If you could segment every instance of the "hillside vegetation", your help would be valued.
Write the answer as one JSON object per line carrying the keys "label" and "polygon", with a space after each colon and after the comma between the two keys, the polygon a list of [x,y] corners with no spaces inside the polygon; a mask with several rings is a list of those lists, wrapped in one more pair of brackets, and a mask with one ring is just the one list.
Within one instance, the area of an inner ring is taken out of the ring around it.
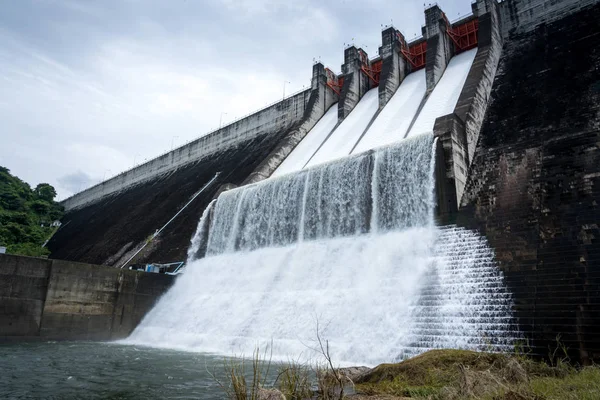
{"label": "hillside vegetation", "polygon": [[51,227],[52,222],[61,218],[63,214],[63,208],[55,201],[56,193],[55,188],[46,183],[40,183],[33,189],[25,182],[10,173],[9,169],[0,166],[0,246],[7,246],[7,253],[34,256],[46,256],[50,252],[42,245],[54,232],[57,227]]}

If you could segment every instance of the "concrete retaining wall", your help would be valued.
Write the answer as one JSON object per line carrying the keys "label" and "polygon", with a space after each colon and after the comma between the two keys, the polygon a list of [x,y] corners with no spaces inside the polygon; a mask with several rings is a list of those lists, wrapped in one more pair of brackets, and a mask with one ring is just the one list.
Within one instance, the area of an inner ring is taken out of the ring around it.
{"label": "concrete retaining wall", "polygon": [[519,34],[528,32],[534,29],[541,24],[555,21],[569,14],[577,12],[598,2],[598,0],[508,0],[501,3],[502,34],[506,37],[510,34]]}
{"label": "concrete retaining wall", "polygon": [[[439,138],[444,151],[444,160],[446,171],[445,179],[448,192],[442,195],[444,203],[439,205],[443,219],[457,210],[461,200],[467,180],[468,173],[483,122],[502,49],[502,39],[500,35],[500,24],[497,5],[494,0],[479,0],[474,5],[474,12],[479,18],[478,46],[477,53],[454,110],[453,114],[437,118],[434,128],[434,134]],[[428,68],[428,78],[433,80],[435,68],[431,67],[431,73]],[[450,60],[439,56],[437,62],[446,63]],[[431,8],[430,14],[435,15],[435,8]],[[431,47],[437,45],[437,38]],[[432,17],[427,20],[438,21]],[[430,46],[430,39],[428,39],[428,50]]]}
{"label": "concrete retaining wall", "polygon": [[105,197],[146,181],[154,179],[194,162],[198,162],[216,153],[238,145],[259,136],[288,129],[298,122],[303,116],[312,90],[308,89],[266,108],[163,155],[147,162],[64,200],[60,203],[69,211],[97,201]]}
{"label": "concrete retaining wall", "polygon": [[512,36],[505,44],[484,123],[457,218],[457,224],[478,230],[487,237],[495,252],[514,300],[514,311],[520,326],[534,352],[547,357],[549,348],[555,349],[557,335],[568,349],[571,359],[587,363],[600,360],[600,123],[600,92],[598,82],[600,63],[598,24],[600,17],[600,4],[524,34]]}
{"label": "concrete retaining wall", "polygon": [[0,255],[0,339],[20,337],[39,337],[58,340],[105,340],[126,338],[151,308],[159,297],[168,290],[174,281],[172,276],[123,270],[102,266],[70,262],[9,255]]}
{"label": "concrete retaining wall", "polygon": [[47,260],[24,257],[18,257],[7,255],[0,255],[0,336],[35,336],[39,334],[43,309],[46,297],[51,262]]}

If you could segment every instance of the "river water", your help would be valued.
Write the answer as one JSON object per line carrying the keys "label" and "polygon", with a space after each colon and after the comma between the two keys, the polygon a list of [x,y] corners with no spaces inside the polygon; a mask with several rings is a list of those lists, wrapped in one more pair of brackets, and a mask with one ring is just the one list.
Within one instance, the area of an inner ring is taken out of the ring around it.
{"label": "river water", "polygon": [[[0,344],[0,399],[121,399],[125,400],[144,399],[220,399],[226,397],[210,373],[216,373],[216,377],[223,378],[224,357],[201,353],[185,352],[109,343],[89,342],[36,342]],[[275,375],[277,367],[271,364],[271,374]]]}

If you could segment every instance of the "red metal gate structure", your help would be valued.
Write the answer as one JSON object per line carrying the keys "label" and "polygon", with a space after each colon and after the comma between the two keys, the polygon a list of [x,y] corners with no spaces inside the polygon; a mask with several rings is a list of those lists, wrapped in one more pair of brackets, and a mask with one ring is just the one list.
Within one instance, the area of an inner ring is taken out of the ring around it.
{"label": "red metal gate structure", "polygon": [[341,89],[343,86],[344,80],[343,76],[338,78],[336,74],[328,68],[325,68],[326,73],[327,77],[327,86],[331,88],[336,94],[340,95],[341,93]]}
{"label": "red metal gate structure", "polygon": [[460,25],[453,27],[448,21],[445,15],[444,15],[447,25],[447,33],[455,45],[455,53],[458,54],[476,47],[478,42],[477,38],[478,30],[478,20],[475,18]]}
{"label": "red metal gate structure", "polygon": [[420,69],[424,67],[426,62],[426,58],[427,42],[425,41],[415,44],[410,47],[401,41],[401,53],[412,66],[412,70],[415,71]]}
{"label": "red metal gate structure", "polygon": [[362,72],[368,77],[369,77],[372,82],[374,87],[378,86],[380,81],[380,76],[382,68],[382,58],[371,63],[370,68],[367,63],[363,61],[361,68]]}

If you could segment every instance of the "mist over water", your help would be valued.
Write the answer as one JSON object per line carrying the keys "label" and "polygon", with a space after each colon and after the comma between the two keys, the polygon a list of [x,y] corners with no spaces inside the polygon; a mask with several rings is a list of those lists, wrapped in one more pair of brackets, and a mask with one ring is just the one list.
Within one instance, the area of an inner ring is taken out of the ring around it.
{"label": "mist over water", "polygon": [[[504,287],[502,276],[484,239],[475,233],[454,227],[436,228],[433,221],[434,199],[433,193],[434,139],[428,134],[322,166],[223,193],[204,215],[193,240],[186,272],[145,318],[126,342],[224,354],[251,354],[255,347],[272,345],[274,359],[313,358],[318,322],[322,338],[329,340],[332,356],[339,363],[373,365],[402,359],[433,348],[506,349],[515,337],[510,311],[511,297]],[[207,257],[193,260],[201,248],[206,250]]]}

